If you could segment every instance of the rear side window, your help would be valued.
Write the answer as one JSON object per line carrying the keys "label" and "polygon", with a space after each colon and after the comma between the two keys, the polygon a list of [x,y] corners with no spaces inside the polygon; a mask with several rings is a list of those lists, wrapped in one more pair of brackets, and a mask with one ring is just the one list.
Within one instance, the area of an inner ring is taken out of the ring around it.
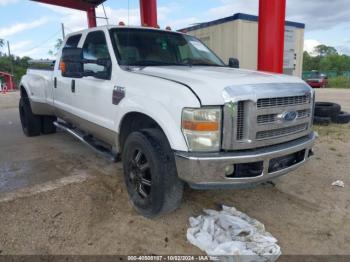
{"label": "rear side window", "polygon": [[77,34],[79,35],[75,35],[71,36],[68,38],[64,47],[72,48],[76,48],[77,47],[80,40],[82,36],[81,34]]}

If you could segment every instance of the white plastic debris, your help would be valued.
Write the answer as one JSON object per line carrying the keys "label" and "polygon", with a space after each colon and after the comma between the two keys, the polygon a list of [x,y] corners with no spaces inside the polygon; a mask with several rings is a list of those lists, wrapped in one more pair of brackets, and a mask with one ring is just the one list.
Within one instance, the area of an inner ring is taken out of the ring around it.
{"label": "white plastic debris", "polygon": [[334,182],[333,181],[332,186],[336,186],[344,188],[345,187],[345,183],[343,181],[339,180],[338,180]]}
{"label": "white plastic debris", "polygon": [[236,261],[234,256],[254,256],[254,260],[242,259],[245,261],[276,261],[281,254],[281,250],[277,243],[278,242],[270,233],[266,232],[263,224],[232,207],[223,206],[223,211],[204,210],[205,215],[201,215],[196,218],[189,218],[190,227],[187,231],[187,238],[189,242],[199,248],[210,256],[223,256],[221,260],[230,261]]}

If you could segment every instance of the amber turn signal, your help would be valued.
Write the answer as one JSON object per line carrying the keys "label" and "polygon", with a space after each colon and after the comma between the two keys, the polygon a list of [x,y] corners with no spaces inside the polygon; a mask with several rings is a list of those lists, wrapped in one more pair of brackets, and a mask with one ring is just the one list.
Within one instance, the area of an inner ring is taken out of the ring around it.
{"label": "amber turn signal", "polygon": [[195,131],[218,131],[219,129],[219,123],[217,122],[200,122],[194,121],[184,120],[182,125],[183,127],[183,129]]}

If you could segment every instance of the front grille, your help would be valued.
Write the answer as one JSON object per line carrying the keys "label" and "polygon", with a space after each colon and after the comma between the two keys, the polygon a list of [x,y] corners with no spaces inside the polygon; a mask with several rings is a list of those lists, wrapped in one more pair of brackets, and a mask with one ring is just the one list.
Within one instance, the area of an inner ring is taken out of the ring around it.
{"label": "front grille", "polygon": [[[270,114],[266,115],[261,115],[257,116],[257,123],[260,125],[273,123],[278,121],[278,114]],[[298,114],[297,119],[300,119],[311,116],[310,115],[310,109],[306,109],[308,110],[301,110],[297,111]]]}
{"label": "front grille", "polygon": [[256,133],[256,139],[259,140],[270,139],[279,137],[293,134],[298,133],[304,131],[308,129],[308,124],[301,124],[295,126],[278,129],[262,131]]}
{"label": "front grille", "polygon": [[245,117],[244,110],[244,103],[245,102],[241,101],[238,103],[237,110],[237,140],[239,141],[243,139],[244,137],[244,115]]}
{"label": "front grille", "polygon": [[257,107],[260,108],[282,107],[299,105],[306,104],[311,102],[311,96],[309,95],[305,95],[301,96],[281,97],[259,99],[257,103]]}
{"label": "front grille", "polygon": [[302,118],[310,117],[311,113],[311,110],[309,109],[304,110],[298,111],[298,117],[299,119]]}
{"label": "front grille", "polygon": [[277,121],[277,116],[279,115],[275,114],[270,114],[268,115],[259,115],[257,118],[258,125],[259,124],[265,124],[272,123]]}
{"label": "front grille", "polygon": [[[260,91],[256,88],[256,93],[251,96],[234,97],[236,102],[229,102],[224,106],[223,123],[222,150],[245,150],[265,147],[273,145],[280,144],[306,136],[311,132],[312,122],[312,95],[308,86],[301,84],[291,85],[290,88],[283,97],[277,97],[277,94],[281,94],[281,88],[280,84],[270,85],[265,97],[260,96]],[[283,116],[289,112],[296,112],[297,116],[295,120],[291,121],[284,121]],[[276,96],[268,97],[268,94],[273,94],[276,93]],[[232,110],[232,105],[234,105],[236,110]],[[274,85],[276,92],[273,92]],[[254,97],[258,97],[257,101]]]}

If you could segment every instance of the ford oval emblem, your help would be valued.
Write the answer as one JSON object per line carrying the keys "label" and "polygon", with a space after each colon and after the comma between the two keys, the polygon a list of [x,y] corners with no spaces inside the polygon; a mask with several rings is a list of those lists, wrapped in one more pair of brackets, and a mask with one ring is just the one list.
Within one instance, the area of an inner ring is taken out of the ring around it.
{"label": "ford oval emblem", "polygon": [[293,111],[289,112],[284,112],[281,117],[284,121],[290,122],[295,120],[297,118],[298,114],[297,112]]}

